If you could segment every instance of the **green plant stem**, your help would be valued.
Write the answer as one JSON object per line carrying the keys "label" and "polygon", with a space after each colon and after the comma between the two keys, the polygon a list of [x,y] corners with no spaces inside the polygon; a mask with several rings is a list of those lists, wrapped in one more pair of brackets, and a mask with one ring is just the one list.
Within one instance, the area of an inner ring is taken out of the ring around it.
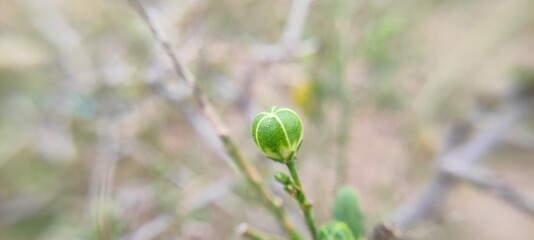
{"label": "green plant stem", "polygon": [[317,238],[317,232],[313,216],[311,209],[312,205],[308,202],[306,197],[296,170],[295,163],[295,157],[294,157],[286,164],[296,186],[298,188],[296,192],[295,197],[298,202],[300,207],[303,212],[306,222],[308,228],[311,234],[313,239],[316,240]]}
{"label": "green plant stem", "polygon": [[[173,67],[178,78],[182,79],[191,90],[192,97],[200,113],[209,120],[212,127],[224,145],[225,151],[232,159],[251,186],[262,199],[267,209],[276,217],[278,221],[287,233],[291,240],[301,240],[302,237],[291,223],[283,208],[282,201],[276,198],[265,186],[262,181],[257,169],[249,162],[243,158],[239,149],[228,133],[226,125],[224,124],[206,95],[197,83],[192,73],[185,65],[182,60],[174,51],[174,49],[161,30],[157,28],[155,22],[149,15],[143,5],[137,0],[130,0],[131,4],[148,26],[155,40],[159,43],[170,60]],[[181,102],[175,98],[165,95],[164,97],[171,102],[180,104]]]}
{"label": "green plant stem", "polygon": [[232,158],[240,170],[245,176],[247,181],[262,199],[267,208],[275,215],[279,222],[286,231],[289,236],[291,240],[300,240],[304,238],[300,235],[290,221],[283,208],[281,200],[275,199],[265,186],[262,181],[260,176],[256,168],[243,158],[237,147],[231,139],[227,136],[220,136],[224,144],[225,148],[227,152]]}

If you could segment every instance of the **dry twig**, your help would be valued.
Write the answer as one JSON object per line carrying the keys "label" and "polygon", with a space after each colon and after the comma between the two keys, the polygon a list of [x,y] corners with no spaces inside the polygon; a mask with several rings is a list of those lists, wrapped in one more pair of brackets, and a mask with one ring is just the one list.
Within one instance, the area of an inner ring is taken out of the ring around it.
{"label": "dry twig", "polygon": [[245,223],[240,224],[240,225],[238,229],[239,235],[246,239],[253,240],[270,240],[279,239],[279,237],[275,237],[261,231],[257,229],[252,228]]}

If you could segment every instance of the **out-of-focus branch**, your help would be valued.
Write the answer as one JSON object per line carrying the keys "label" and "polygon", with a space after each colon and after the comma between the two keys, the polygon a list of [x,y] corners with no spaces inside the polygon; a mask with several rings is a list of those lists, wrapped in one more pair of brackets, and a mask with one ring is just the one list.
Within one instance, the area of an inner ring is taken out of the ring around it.
{"label": "out-of-focus branch", "polygon": [[[187,212],[192,212],[201,208],[209,204],[215,203],[223,197],[231,194],[231,190],[236,183],[235,181],[222,179],[208,185],[204,188],[192,194],[188,194],[188,197],[184,200],[183,207]],[[132,158],[139,164],[148,169],[153,167],[149,159],[160,158],[166,158],[168,157],[146,144],[135,139],[123,139],[121,142],[121,154]],[[182,184],[175,179],[174,175],[167,174],[163,177],[171,184],[179,188],[183,188]],[[188,168],[185,166],[180,166],[181,169]]]}
{"label": "out-of-focus branch", "polygon": [[26,8],[29,13],[27,15],[34,28],[53,49],[57,54],[57,63],[60,67],[63,73],[63,79],[60,80],[57,89],[50,92],[43,101],[46,110],[40,115],[39,144],[40,149],[45,159],[65,161],[75,159],[77,151],[70,128],[71,108],[72,103],[81,96],[87,95],[92,92],[98,82],[98,75],[95,67],[87,50],[83,45],[83,40],[81,36],[68,20],[61,13],[59,4],[57,0],[26,0],[20,1]]}
{"label": "out-of-focus branch", "polygon": [[291,7],[284,30],[281,41],[281,43],[285,44],[289,44],[289,45],[297,43],[300,39],[305,23],[310,1],[311,0],[293,0]]}
{"label": "out-of-focus branch", "polygon": [[527,134],[516,134],[512,133],[503,140],[503,145],[506,147],[527,151],[533,151],[534,149],[534,136],[531,136]]}
{"label": "out-of-focus branch", "polygon": [[137,229],[136,230],[132,235],[130,239],[134,240],[155,239],[158,237],[170,227],[172,223],[172,217],[164,215],[160,215],[149,221]]}
{"label": "out-of-focus branch", "polygon": [[[411,226],[416,220],[425,216],[430,211],[440,204],[448,193],[454,181],[450,176],[439,171],[438,170],[432,180],[426,185],[417,199],[412,202],[409,202],[395,211],[390,218],[390,220],[377,224],[373,230],[371,240],[389,240],[398,239],[402,232]],[[439,162],[440,157],[453,150],[466,141],[469,136],[468,133],[472,127],[469,122],[460,121],[451,125],[444,137],[439,155],[435,161]]]}
{"label": "out-of-focus branch", "polygon": [[138,0],[130,0],[132,5],[143,19],[150,29],[155,39],[163,48],[166,54],[170,59],[174,69],[179,78],[182,78],[191,91],[192,97],[200,111],[211,123],[214,131],[216,131],[225,148],[226,153],[230,156],[252,187],[263,200],[266,206],[278,220],[281,225],[292,239],[301,239],[300,235],[293,226],[286,214],[280,199],[276,198],[265,186],[262,181],[257,169],[244,158],[233,140],[229,135],[227,129],[220,119],[219,115],[215,112],[207,97],[198,85],[190,71],[185,66],[179,57],[175,53],[170,43],[165,37],[163,33],[158,29],[156,24],[148,14],[143,5]]}
{"label": "out-of-focus branch", "polygon": [[523,99],[512,98],[499,114],[490,119],[487,127],[480,131],[463,144],[458,146],[458,142],[464,141],[467,136],[465,135],[466,129],[458,125],[452,128],[451,133],[445,141],[444,153],[436,160],[438,168],[433,178],[417,199],[408,203],[395,212],[388,220],[376,225],[371,234],[371,240],[388,240],[399,239],[401,234],[410,227],[418,220],[426,216],[430,211],[441,203],[457,180],[464,180],[499,197],[519,209],[532,214],[534,203],[527,200],[522,196],[478,167],[483,155],[487,153],[504,139],[510,128],[519,124],[532,107],[527,105]]}
{"label": "out-of-focus branch", "polygon": [[283,32],[279,42],[273,45],[264,45],[256,46],[253,50],[258,62],[266,64],[275,63],[279,63],[289,61],[293,61],[299,57],[308,55],[316,51],[316,47],[313,41],[302,41],[301,36],[304,29],[309,8],[310,0],[293,0],[289,13],[287,17]]}
{"label": "out-of-focus branch", "polygon": [[490,171],[480,167],[459,166],[455,168],[450,168],[445,170],[450,174],[456,178],[467,182],[500,198],[519,210],[534,216],[534,201],[530,200],[500,180]]}
{"label": "out-of-focus branch", "polygon": [[268,65],[274,63],[281,63],[285,61],[292,60],[299,56],[305,55],[314,51],[313,46],[308,43],[301,41],[302,32],[305,26],[307,14],[309,9],[310,0],[293,0],[280,40],[274,45],[267,45],[255,46],[253,50],[257,59],[248,66],[248,70],[244,74],[244,78],[240,93],[236,99],[236,104],[239,109],[247,115],[251,122],[258,111],[257,107],[251,102],[252,89],[256,79],[257,72]]}
{"label": "out-of-focus branch", "polygon": [[35,216],[48,207],[50,203],[54,201],[56,196],[50,193],[42,193],[38,194],[33,194],[30,196],[17,196],[10,199],[3,199],[0,203],[0,226],[3,227],[10,226]]}
{"label": "out-of-focus branch", "polygon": [[211,122],[214,128],[220,136],[228,136],[228,131],[213,108],[207,97],[196,82],[192,74],[182,61],[176,54],[172,46],[163,32],[159,28],[155,21],[149,16],[147,11],[139,1],[135,0],[130,0],[132,5],[143,19],[151,31],[155,40],[160,44],[164,51],[171,61],[173,69],[180,79],[181,78],[187,85],[189,90],[191,90],[191,96],[201,111]]}
{"label": "out-of-focus branch", "polygon": [[[46,41],[48,41],[59,54],[59,62],[69,81],[63,81],[64,87],[69,89],[63,89],[62,95],[69,97],[90,92],[94,86],[97,78],[95,68],[92,62],[89,54],[82,44],[82,38],[75,29],[63,16],[59,10],[58,1],[54,0],[25,0],[23,2],[31,14],[29,16],[31,22]],[[66,104],[60,101],[61,104]]]}
{"label": "out-of-focus branch", "polygon": [[109,119],[102,119],[100,123],[99,137],[97,147],[97,155],[91,171],[91,176],[89,189],[90,207],[91,212],[98,235],[99,239],[112,239],[111,221],[108,210],[106,206],[111,201],[117,164],[119,160],[119,139],[118,126],[120,119],[119,117],[113,117]]}
{"label": "out-of-focus branch", "polygon": [[220,140],[217,132],[215,132],[209,128],[210,122],[201,112],[197,110],[192,102],[187,99],[188,94],[181,91],[184,87],[171,84],[159,79],[150,82],[150,85],[155,94],[166,99],[167,101],[171,102],[181,110],[187,118],[189,122],[200,137],[201,137],[208,147],[212,148],[216,155],[229,165],[236,171],[238,171],[230,156],[226,154],[224,147]]}
{"label": "out-of-focus branch", "polygon": [[242,223],[239,227],[238,229],[239,233],[243,238],[251,240],[270,240],[279,239],[279,237],[275,237],[261,231],[257,229],[252,228],[245,223]]}

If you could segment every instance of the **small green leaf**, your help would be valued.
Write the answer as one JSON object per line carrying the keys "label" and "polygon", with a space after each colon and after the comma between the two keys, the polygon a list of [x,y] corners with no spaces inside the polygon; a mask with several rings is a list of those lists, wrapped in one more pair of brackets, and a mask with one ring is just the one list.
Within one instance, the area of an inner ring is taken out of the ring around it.
{"label": "small green leaf", "polygon": [[339,221],[346,223],[352,232],[354,236],[358,238],[364,236],[364,223],[363,214],[360,208],[358,199],[358,195],[356,191],[352,187],[346,186],[338,189],[335,199],[333,211],[334,218]]}
{"label": "small green leaf", "polygon": [[284,185],[284,186],[292,183],[291,179],[287,174],[280,172],[279,172],[275,174],[274,177],[276,181]]}
{"label": "small green leaf", "polygon": [[322,225],[319,231],[319,237],[318,235],[319,240],[355,240],[355,239],[351,231],[348,226],[344,222],[338,221],[331,221],[333,222],[326,223]]}

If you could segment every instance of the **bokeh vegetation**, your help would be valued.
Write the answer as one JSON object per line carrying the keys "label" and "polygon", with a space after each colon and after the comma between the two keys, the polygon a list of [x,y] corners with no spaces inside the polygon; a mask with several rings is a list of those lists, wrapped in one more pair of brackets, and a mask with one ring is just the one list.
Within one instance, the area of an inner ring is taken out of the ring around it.
{"label": "bokeh vegetation", "polygon": [[[292,1],[224,0],[152,0],[144,1],[214,104],[247,157],[260,169],[267,182],[282,197],[285,193],[270,177],[281,167],[264,159],[256,149],[250,136],[250,123],[254,115],[272,105],[291,106],[303,116],[305,132],[298,165],[301,180],[314,204],[315,215],[320,224],[329,220],[337,186],[348,184],[357,188],[368,227],[382,219],[403,202],[411,198],[432,173],[432,158],[438,153],[440,138],[449,121],[471,117],[478,101],[498,103],[512,80],[519,75],[531,74],[534,67],[534,2],[527,0],[446,1],[434,0],[385,1],[311,0],[302,34],[296,42],[286,45],[281,41]],[[0,239],[237,239],[237,225],[244,222],[264,231],[277,234],[282,232],[225,155],[212,132],[189,100],[187,91],[173,73],[169,62],[147,28],[127,1],[37,0],[0,1]],[[533,219],[474,189],[461,188],[448,199],[447,205],[412,231],[416,239],[534,239]],[[533,154],[531,149],[503,148],[490,158],[490,168],[499,169],[505,179],[530,196],[534,196]],[[286,200],[288,211],[300,230],[305,228],[296,204]],[[166,101],[157,83],[169,79],[167,87],[172,88],[177,104]],[[520,134],[529,136],[533,133],[531,124],[517,129]]]}

